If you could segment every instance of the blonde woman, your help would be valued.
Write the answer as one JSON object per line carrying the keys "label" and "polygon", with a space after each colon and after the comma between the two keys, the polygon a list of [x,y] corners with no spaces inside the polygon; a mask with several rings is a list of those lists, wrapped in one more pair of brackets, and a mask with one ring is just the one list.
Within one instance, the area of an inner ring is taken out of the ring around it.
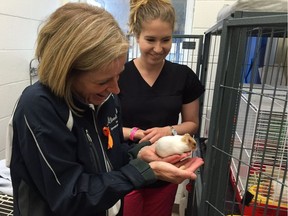
{"label": "blonde woman", "polygon": [[[169,160],[163,160],[155,154],[155,149],[149,142],[138,144],[128,150],[123,141],[119,104],[115,95],[119,93],[118,78],[124,67],[128,46],[125,36],[112,16],[103,9],[82,3],[68,3],[58,9],[49,17],[40,30],[37,42],[36,56],[39,60],[39,81],[24,90],[18,102],[13,118],[12,156],[10,165],[12,178],[15,216],[58,216],[69,215],[94,216],[121,215],[121,200],[125,195],[133,190],[149,184],[158,179],[179,183],[188,178],[192,179],[196,178],[194,171],[203,163],[202,159],[179,161],[188,154],[170,156]],[[184,165],[186,169],[177,168]]]}
{"label": "blonde woman", "polygon": [[[130,3],[130,14],[129,23],[131,32],[136,37],[140,50],[140,56],[125,64],[125,69],[121,75],[119,81],[119,85],[121,90],[119,97],[121,101],[123,122],[123,130],[125,139],[129,142],[146,141],[153,143],[161,137],[169,135],[182,134],[188,133],[192,135],[197,132],[199,121],[198,117],[199,113],[199,103],[198,99],[204,91],[204,88],[195,74],[189,67],[165,60],[172,46],[172,35],[174,30],[175,20],[175,11],[170,1],[166,0],[132,0]],[[158,182],[142,189],[134,191],[125,197],[124,212],[126,216],[134,215],[141,216],[171,216],[172,210],[177,189],[177,184],[170,184],[166,182]],[[178,124],[179,112],[182,117],[182,122]]]}

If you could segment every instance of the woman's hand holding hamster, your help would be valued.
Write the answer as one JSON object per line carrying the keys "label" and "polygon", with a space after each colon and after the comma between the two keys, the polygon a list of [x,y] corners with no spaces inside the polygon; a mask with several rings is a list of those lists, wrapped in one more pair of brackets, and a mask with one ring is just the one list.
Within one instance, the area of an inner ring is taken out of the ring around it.
{"label": "woman's hand holding hamster", "polygon": [[186,179],[196,179],[196,174],[194,173],[200,166],[204,164],[204,161],[200,158],[190,158],[191,152],[180,154],[175,154],[164,158],[157,156],[155,148],[155,144],[143,147],[139,152],[137,157],[149,163],[154,172],[158,179],[178,184],[182,182]]}
{"label": "woman's hand holding hamster", "polygon": [[163,161],[154,161],[149,163],[151,167],[158,179],[178,184],[182,183],[185,179],[191,179],[193,180],[197,178],[196,174],[194,173],[200,166],[204,164],[204,162],[201,158],[195,157],[193,158],[188,158],[175,164],[171,164]]}

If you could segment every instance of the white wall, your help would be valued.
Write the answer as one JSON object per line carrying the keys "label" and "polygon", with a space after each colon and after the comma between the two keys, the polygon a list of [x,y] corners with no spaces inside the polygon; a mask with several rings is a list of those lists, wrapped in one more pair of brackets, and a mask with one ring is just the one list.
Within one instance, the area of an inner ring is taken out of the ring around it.
{"label": "white wall", "polygon": [[236,0],[195,0],[193,26],[193,34],[199,35],[204,34],[206,30],[207,30],[215,24],[216,25],[218,12],[222,9],[225,4],[229,5],[233,4]]}
{"label": "white wall", "polygon": [[6,127],[16,101],[24,88],[30,84],[29,69],[29,63],[34,55],[34,48],[39,24],[44,18],[58,7],[59,7],[60,1],[56,0],[27,0],[23,1],[19,0],[0,0],[0,81],[0,149],[0,159],[5,158],[5,147]]}

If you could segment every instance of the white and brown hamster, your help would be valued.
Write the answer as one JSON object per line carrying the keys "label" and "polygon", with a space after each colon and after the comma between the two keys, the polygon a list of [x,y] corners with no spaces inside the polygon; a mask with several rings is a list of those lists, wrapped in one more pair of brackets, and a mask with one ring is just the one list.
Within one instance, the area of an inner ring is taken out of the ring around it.
{"label": "white and brown hamster", "polygon": [[155,142],[156,146],[155,147],[156,153],[161,157],[166,157],[175,154],[182,154],[182,153],[196,150],[197,144],[196,146],[196,141],[190,136],[191,135],[187,133],[183,135],[168,136],[164,136]]}

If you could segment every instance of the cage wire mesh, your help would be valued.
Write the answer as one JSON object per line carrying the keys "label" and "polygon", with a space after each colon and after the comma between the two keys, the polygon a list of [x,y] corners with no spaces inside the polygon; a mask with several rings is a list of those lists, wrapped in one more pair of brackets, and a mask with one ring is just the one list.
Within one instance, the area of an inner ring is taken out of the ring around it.
{"label": "cage wire mesh", "polygon": [[[169,53],[166,58],[168,60],[172,62],[181,64],[186,65],[192,69],[196,74],[198,74],[200,70],[200,63],[202,51],[203,41],[203,35],[173,35],[172,40],[172,44],[171,49]],[[134,36],[130,35],[127,35],[130,45],[130,47],[128,53],[128,60],[131,60],[135,58],[140,56],[140,50],[138,45],[137,40]]]}
{"label": "cage wire mesh", "polygon": [[287,160],[288,148],[287,144],[288,130],[287,99],[287,52],[288,48],[287,35],[287,15],[269,15],[262,17],[254,17],[225,20],[220,24],[215,26],[205,33],[203,60],[207,63],[202,66],[206,90],[204,97],[203,110],[201,120],[201,136],[208,138],[207,149],[205,156],[205,168],[202,174],[203,184],[199,215],[274,215],[287,216],[288,177],[287,170]]}
{"label": "cage wire mesh", "polygon": [[0,194],[0,216],[13,216],[13,197],[9,195],[4,194]]}

